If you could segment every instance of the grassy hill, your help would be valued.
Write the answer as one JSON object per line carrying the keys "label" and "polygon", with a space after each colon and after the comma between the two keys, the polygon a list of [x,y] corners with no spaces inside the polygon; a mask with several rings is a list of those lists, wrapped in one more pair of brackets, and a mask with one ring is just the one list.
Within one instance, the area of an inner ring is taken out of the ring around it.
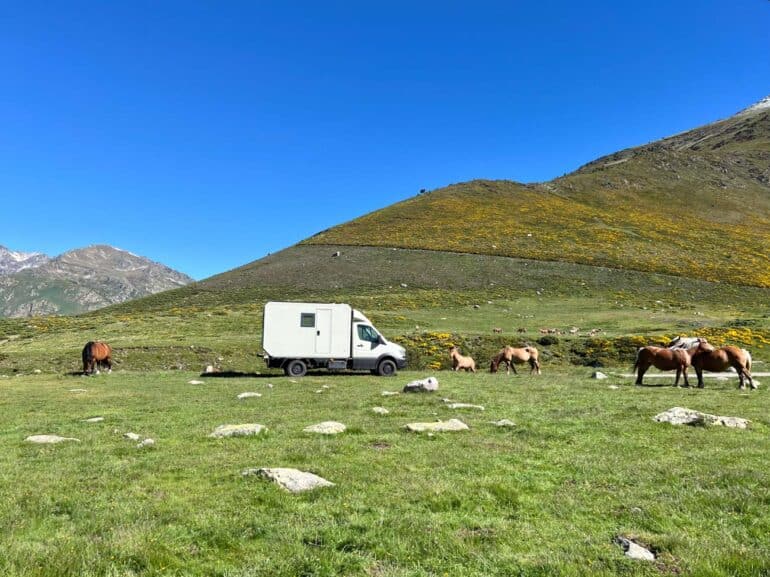
{"label": "grassy hill", "polygon": [[538,260],[572,262],[770,288],[770,110],[766,109],[750,114],[744,114],[648,145],[622,151],[591,163],[569,175],[546,183],[527,185],[506,181],[473,181],[431,191],[322,232],[304,242],[310,244],[385,246],[517,257]]}

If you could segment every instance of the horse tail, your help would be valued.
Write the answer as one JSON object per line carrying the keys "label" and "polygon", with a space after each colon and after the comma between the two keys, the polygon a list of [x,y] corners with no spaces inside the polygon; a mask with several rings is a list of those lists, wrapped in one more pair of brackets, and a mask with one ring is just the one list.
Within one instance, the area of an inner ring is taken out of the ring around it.
{"label": "horse tail", "polygon": [[745,360],[746,368],[749,372],[751,371],[752,359],[751,355],[748,350],[744,349],[742,349],[742,351],[745,355]]}

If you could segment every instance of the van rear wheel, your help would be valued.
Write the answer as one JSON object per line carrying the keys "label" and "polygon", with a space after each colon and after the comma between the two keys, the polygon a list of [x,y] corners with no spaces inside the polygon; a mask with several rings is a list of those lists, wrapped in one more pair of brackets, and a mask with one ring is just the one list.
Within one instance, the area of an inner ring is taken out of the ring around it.
{"label": "van rear wheel", "polygon": [[377,370],[377,374],[381,376],[395,376],[397,368],[395,362],[390,359],[383,359],[378,365]]}
{"label": "van rear wheel", "polygon": [[304,376],[307,372],[307,365],[301,360],[296,359],[289,362],[285,367],[285,375],[293,377],[300,377]]}

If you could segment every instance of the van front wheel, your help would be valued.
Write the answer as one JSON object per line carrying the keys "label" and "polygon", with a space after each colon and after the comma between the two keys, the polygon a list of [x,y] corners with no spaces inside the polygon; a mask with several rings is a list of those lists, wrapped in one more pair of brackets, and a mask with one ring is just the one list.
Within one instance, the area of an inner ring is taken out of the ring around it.
{"label": "van front wheel", "polygon": [[390,359],[383,359],[379,364],[377,368],[377,374],[381,376],[395,376],[397,367],[394,361]]}
{"label": "van front wheel", "polygon": [[305,375],[307,371],[307,365],[301,360],[291,360],[285,367],[285,375],[293,377],[301,377]]}

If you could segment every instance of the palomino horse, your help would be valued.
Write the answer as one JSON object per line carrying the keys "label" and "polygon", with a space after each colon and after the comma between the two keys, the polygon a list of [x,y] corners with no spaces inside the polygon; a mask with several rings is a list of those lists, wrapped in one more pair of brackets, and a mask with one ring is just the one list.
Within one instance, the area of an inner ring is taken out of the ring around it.
{"label": "palomino horse", "polygon": [[541,374],[540,367],[538,350],[534,347],[528,346],[521,348],[515,348],[510,346],[506,346],[491,360],[490,373],[496,373],[500,363],[505,363],[507,368],[507,374],[510,374],[511,368],[516,375],[517,372],[514,364],[521,364],[528,362],[531,368],[530,373],[536,372],[536,374]]}
{"label": "palomino horse", "polygon": [[[660,370],[676,370],[676,377],[674,386],[678,386],[680,376],[684,374],[685,386],[689,387],[689,383],[687,373],[687,369],[691,363],[691,357],[689,351],[682,349],[676,349],[664,348],[653,346],[646,346],[638,349],[634,369],[637,373],[636,385],[643,385],[642,379],[644,375],[651,366],[654,366]],[[690,351],[695,351],[696,347]]]}
{"label": "palomino horse", "polygon": [[84,347],[82,352],[83,368],[83,373],[87,375],[96,373],[99,374],[98,366],[106,366],[108,372],[111,372],[112,363],[111,360],[112,350],[110,346],[106,343],[98,341],[90,341]]}
{"label": "palomino horse", "polygon": [[476,373],[475,362],[470,356],[464,356],[459,353],[459,349],[454,345],[450,350],[450,357],[452,361],[453,370],[456,371],[462,369]]}
{"label": "palomino horse", "polygon": [[745,380],[747,379],[752,390],[758,388],[751,377],[751,358],[747,351],[731,345],[725,346],[715,349],[703,340],[692,354],[692,365],[696,372],[698,379],[698,388],[704,388],[703,371],[720,372],[730,367],[734,368],[739,378],[739,387],[742,391],[745,387]]}

